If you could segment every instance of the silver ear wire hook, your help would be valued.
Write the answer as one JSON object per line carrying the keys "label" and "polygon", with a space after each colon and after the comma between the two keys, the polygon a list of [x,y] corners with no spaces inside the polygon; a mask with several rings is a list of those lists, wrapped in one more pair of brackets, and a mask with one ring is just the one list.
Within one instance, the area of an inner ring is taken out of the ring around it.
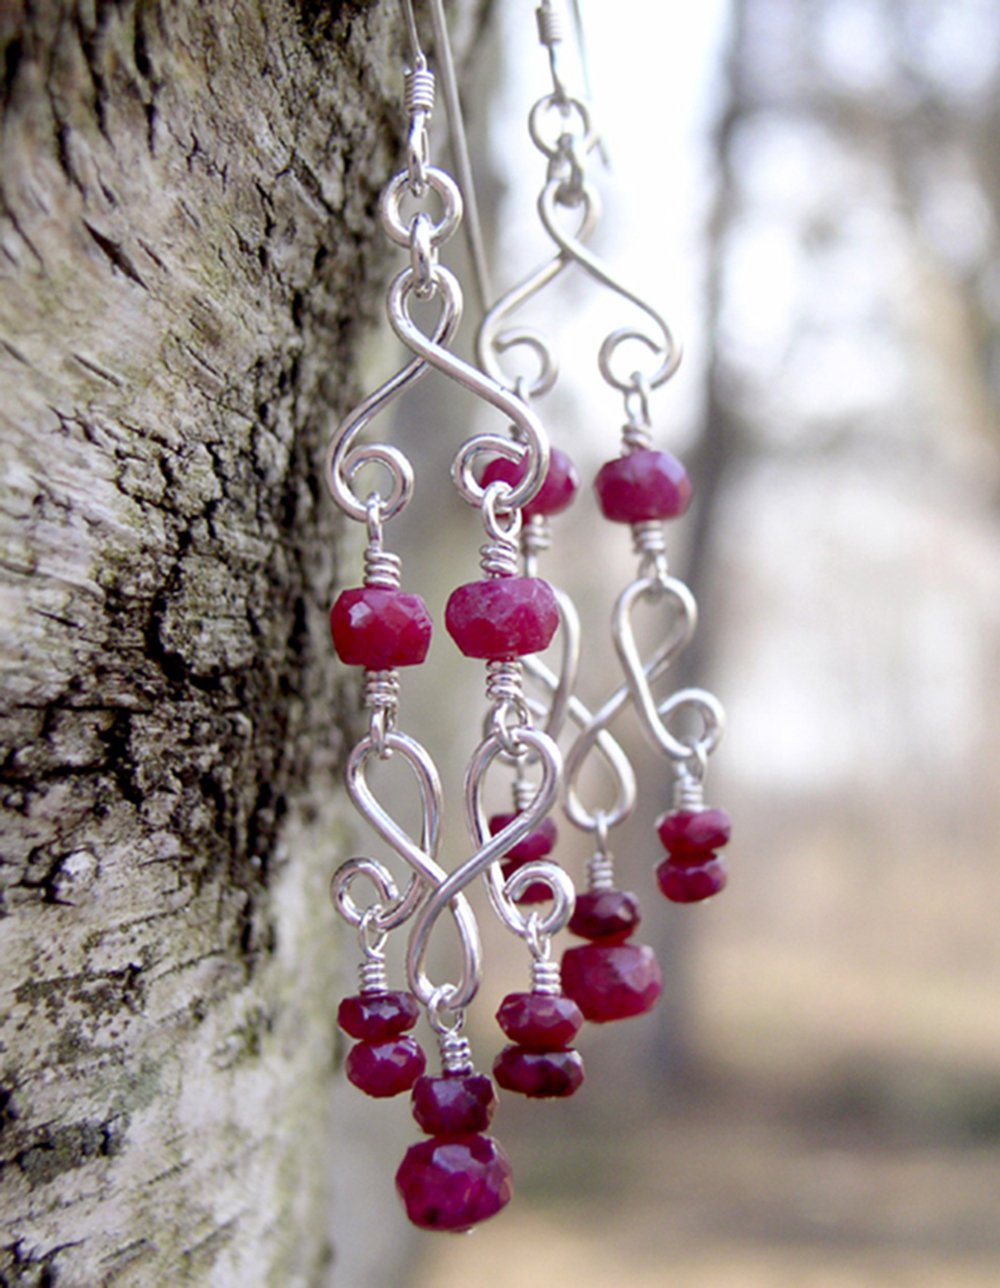
{"label": "silver ear wire hook", "polygon": [[427,68],[427,61],[421,45],[412,0],[402,0],[402,6],[404,19],[413,62],[415,68],[423,69]]}
{"label": "silver ear wire hook", "polygon": [[448,119],[452,154],[465,206],[465,233],[475,281],[480,312],[485,313],[492,298],[488,264],[465,127],[451,45],[442,0],[429,0],[438,64],[441,80],[446,113]]}

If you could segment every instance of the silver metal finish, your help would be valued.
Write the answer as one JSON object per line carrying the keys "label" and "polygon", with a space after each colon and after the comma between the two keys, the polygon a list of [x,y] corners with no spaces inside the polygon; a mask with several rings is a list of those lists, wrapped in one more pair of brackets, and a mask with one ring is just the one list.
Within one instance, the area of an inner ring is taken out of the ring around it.
{"label": "silver metal finish", "polygon": [[[491,902],[504,923],[524,940],[551,987],[550,938],[569,920],[575,896],[572,884],[556,863],[535,863],[504,882],[498,860],[536,828],[558,799],[562,759],[554,741],[534,726],[520,662],[491,662],[486,669],[487,733],[469,761],[465,781],[466,809],[474,853],[451,873],[437,860],[441,836],[442,790],[436,766],[424,747],[396,727],[400,690],[398,671],[366,671],[364,690],[370,729],[350,753],[345,775],[348,794],[361,815],[409,872],[402,890],[384,863],[370,857],[350,859],[335,872],[331,891],[340,914],[358,930],[363,991],[386,987],[384,943],[388,934],[408,924],[407,974],[439,1040],[443,1069],[456,1073],[472,1067],[469,1043],[462,1033],[465,1009],[481,987],[482,957],[479,928],[465,891],[485,873]],[[504,415],[509,431],[476,434],[458,448],[452,472],[460,496],[480,509],[486,537],[479,554],[487,578],[517,574],[522,507],[535,497],[548,471],[549,449],[540,421],[518,393],[458,358],[449,347],[461,318],[463,299],[457,279],[440,261],[439,251],[462,224],[464,207],[470,207],[475,241],[479,231],[441,0],[431,0],[439,59],[467,200],[453,179],[430,163],[428,126],[434,103],[435,82],[422,50],[411,0],[403,0],[413,66],[405,73],[405,104],[409,119],[407,166],[389,180],[380,200],[380,216],[388,240],[409,253],[409,264],[392,279],[386,298],[387,321],[414,357],[348,415],[334,433],[326,456],[326,479],[335,501],[351,518],[366,524],[365,586],[394,590],[401,586],[401,560],[384,546],[386,524],[411,502],[415,475],[408,459],[392,444],[358,442],[376,416],[432,368]],[[381,804],[369,779],[374,766],[393,757],[405,764],[415,781],[419,807],[419,835],[413,835]],[[483,784],[495,761],[514,767],[521,811],[499,835],[490,837],[482,806]],[[443,914],[448,913],[460,946],[457,979],[432,980],[427,964],[427,947]],[[499,481],[484,487],[478,479],[483,459],[499,454],[524,465],[524,476],[514,485]],[[552,893],[551,907],[525,916],[516,903],[528,883],[545,881]],[[429,332],[416,323],[411,311],[412,298],[437,303],[437,320]],[[488,295],[484,261],[476,273]],[[366,904],[357,892],[363,884],[371,889]],[[539,780],[534,787],[524,775],[527,768]]]}
{"label": "silver metal finish", "polygon": [[[496,380],[510,389],[516,389],[518,377],[506,374],[499,357],[520,346],[529,350],[538,361],[538,371],[533,381],[526,386],[525,396],[531,399],[540,398],[554,387],[558,376],[558,363],[546,338],[537,330],[527,327],[501,329],[512,315],[537,296],[573,262],[573,257],[561,249],[555,256],[501,296],[486,312],[478,329],[476,339],[477,362]],[[591,188],[584,191],[580,204],[581,217],[574,239],[583,244],[599,222],[600,208],[596,192]]]}
{"label": "silver metal finish", "polygon": [[487,257],[478,206],[454,62],[442,0],[430,0],[429,6],[434,31],[435,45],[441,76],[453,157],[466,207],[465,231],[474,273],[480,312],[484,312],[492,295]]}
{"label": "silver metal finish", "polygon": [[[418,327],[410,316],[408,302],[414,290],[414,277],[411,269],[405,269],[390,284],[386,307],[390,324],[397,335],[414,353],[474,395],[504,413],[516,428],[519,440],[526,449],[527,469],[524,478],[510,489],[506,504],[509,509],[520,508],[534,498],[541,486],[548,468],[549,452],[547,437],[537,417],[526,404],[498,383],[458,357]],[[445,301],[447,311],[461,312],[462,294],[457,279],[444,266],[438,265],[435,275],[435,295]],[[470,472],[459,472],[456,482],[463,497],[473,505],[481,506],[485,491],[476,483]],[[460,461],[464,462],[478,449],[466,443],[456,460],[456,470]],[[484,450],[482,444],[492,436],[479,435],[479,450]]]}
{"label": "silver metal finish", "polygon": [[[495,734],[485,739],[474,752],[466,771],[466,812],[471,834],[482,839],[474,853],[432,890],[418,911],[409,938],[407,961],[408,976],[415,993],[427,1005],[434,996],[443,996],[447,1008],[453,1012],[462,1011],[476,995],[479,979],[466,970],[456,984],[433,986],[426,973],[426,953],[437,921],[458,895],[539,825],[556,802],[560,779],[561,757],[557,747],[546,735],[529,726],[520,730],[518,740],[526,753],[535,753],[541,768],[541,777],[534,800],[505,828],[495,836],[489,838],[480,798],[484,778],[491,765],[503,751],[503,745]],[[505,899],[496,895],[495,883],[491,882],[489,887],[494,908],[508,926],[518,934],[522,933],[523,918],[515,908],[512,912]],[[567,886],[572,899],[572,887],[562,873]]]}

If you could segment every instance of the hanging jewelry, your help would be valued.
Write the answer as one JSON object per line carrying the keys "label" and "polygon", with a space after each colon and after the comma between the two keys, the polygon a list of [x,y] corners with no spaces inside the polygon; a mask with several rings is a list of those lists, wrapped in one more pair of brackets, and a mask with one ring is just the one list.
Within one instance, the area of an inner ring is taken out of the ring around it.
{"label": "hanging jewelry", "polygon": [[[586,102],[570,93],[561,69],[562,19],[552,0],[543,0],[536,12],[539,38],[549,57],[553,91],[537,101],[529,114],[529,137],[547,159],[547,176],[537,204],[541,222],[557,248],[554,257],[505,294],[487,311],[477,337],[477,354],[483,367],[503,379],[503,356],[520,345],[530,351],[540,367],[533,383],[520,376],[518,391],[539,398],[553,387],[559,370],[548,340],[532,328],[508,326],[512,315],[547,288],[572,264],[642,312],[651,329],[630,326],[611,331],[599,349],[598,368],[605,382],[623,395],[626,416],[620,457],[605,464],[594,481],[599,505],[607,520],[629,524],[639,565],[636,579],[620,594],[612,618],[613,637],[626,682],[593,714],[572,693],[579,658],[565,659],[560,676],[533,658],[528,667],[549,693],[558,724],[568,710],[581,730],[567,753],[565,810],[571,822],[594,838],[595,849],[587,868],[587,890],[578,896],[570,929],[589,943],[568,950],[563,957],[564,987],[589,1019],[600,1022],[645,1013],[661,995],[662,977],[652,949],[630,941],[641,919],[637,898],[616,886],[610,832],[624,823],[634,809],[637,788],[630,764],[608,729],[625,705],[632,703],[655,746],[669,757],[675,776],[675,808],[659,820],[658,831],[669,856],[656,869],[660,888],[672,900],[691,903],[722,889],[726,875],[716,850],[729,838],[728,820],[722,811],[703,809],[702,784],[707,760],[723,731],[723,713],[716,699],[702,690],[684,690],[657,706],[650,689],[692,636],[697,612],[689,589],[668,574],[663,520],[682,516],[691,500],[691,483],[679,460],[653,447],[649,413],[650,392],[666,383],[677,370],[682,352],[665,320],[646,301],[623,286],[585,246],[601,215],[597,192],[586,176],[590,155],[600,146]],[[596,749],[603,755],[618,791],[609,808],[586,808],[577,787],[582,769]],[[665,639],[648,664],[641,662],[635,642],[631,615],[641,602],[666,610]],[[654,354],[654,370],[628,372],[619,364],[623,346],[637,343]],[[700,716],[701,734],[680,741],[669,732],[664,721],[679,714]],[[524,552],[527,567],[548,544],[547,525],[536,519]],[[573,633],[576,615],[567,597],[560,595],[568,635]],[[493,466],[496,476],[513,477],[506,461]],[[575,218],[576,232],[566,232],[565,216]]]}
{"label": "hanging jewelry", "polygon": [[[553,591],[539,577],[518,577],[517,542],[524,507],[539,492],[549,461],[547,440],[538,419],[520,400],[448,350],[463,309],[461,288],[438,254],[462,220],[462,198],[452,178],[429,163],[428,124],[434,101],[434,79],[422,51],[411,5],[403,0],[413,65],[405,70],[405,100],[409,121],[407,166],[391,179],[383,194],[379,215],[388,238],[409,252],[409,263],[389,285],[385,310],[393,330],[415,357],[349,414],[333,434],[325,471],[334,501],[368,530],[364,584],[341,592],[330,615],[335,647],[342,661],[363,667],[370,728],[348,757],[347,792],[364,818],[410,871],[402,891],[384,862],[368,857],[351,858],[334,873],[331,891],[340,914],[357,930],[362,957],[360,992],[340,1005],[339,1022],[357,1042],[347,1056],[348,1077],[374,1097],[412,1090],[414,1118],[428,1137],[409,1148],[397,1172],[397,1186],[411,1221],[426,1229],[465,1230],[502,1209],[513,1193],[510,1163],[498,1142],[486,1134],[497,1100],[491,1079],[476,1072],[462,1025],[483,978],[479,928],[465,891],[484,875],[493,909],[530,951],[536,993],[558,1006],[558,966],[551,961],[551,940],[572,914],[574,891],[560,867],[538,856],[508,876],[500,862],[540,831],[559,794],[561,758],[555,742],[535,725],[524,691],[520,656],[546,647],[559,621]],[[385,547],[385,527],[410,503],[415,489],[412,466],[393,444],[358,442],[373,420],[432,367],[510,418],[513,436],[482,432],[465,441],[456,457],[452,475],[462,497],[481,511],[486,537],[481,553],[482,578],[454,590],[446,607],[446,628],[465,655],[486,661],[486,733],[470,757],[465,778],[465,810],[474,852],[450,872],[438,862],[443,790],[428,751],[397,727],[401,669],[424,661],[432,627],[422,599],[401,589],[401,560]],[[582,1077],[582,1065],[567,1050],[565,1027],[540,1038],[544,1017],[535,1013],[509,1022],[521,1051],[499,1057],[506,1083],[534,1095],[568,1094]],[[415,777],[422,811],[417,841],[380,804],[368,780],[371,767],[395,755]],[[502,827],[488,827],[481,802],[486,778],[497,762],[513,766],[519,786],[519,809]],[[458,979],[434,982],[427,967],[428,944],[445,912],[454,926],[462,954]],[[407,990],[390,990],[385,965],[386,939],[407,924]],[[422,1009],[438,1041],[442,1072],[426,1076],[425,1057],[409,1033]],[[499,454],[523,467],[518,482],[480,483],[476,471],[484,457]],[[412,298],[437,303],[440,317],[429,335],[416,324],[410,312]],[[548,910],[524,912],[518,902],[528,886],[544,887]],[[374,465],[389,479],[383,489],[364,490],[360,475]],[[373,891],[365,904],[354,893],[364,883]],[[441,208],[437,220],[424,208],[430,199]],[[417,210],[404,218],[404,199]],[[550,1067],[539,1067],[539,1049]]]}

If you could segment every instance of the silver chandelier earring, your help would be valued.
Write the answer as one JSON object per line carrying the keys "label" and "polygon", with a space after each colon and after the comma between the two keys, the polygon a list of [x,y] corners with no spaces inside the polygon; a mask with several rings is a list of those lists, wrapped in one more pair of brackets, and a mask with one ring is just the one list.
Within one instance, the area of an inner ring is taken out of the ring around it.
{"label": "silver chandelier earring", "polygon": [[[562,763],[555,741],[536,726],[524,692],[521,657],[546,648],[559,621],[553,592],[543,580],[518,574],[517,543],[524,508],[538,492],[550,463],[547,439],[535,414],[516,396],[448,349],[462,312],[462,288],[438,256],[462,219],[462,196],[452,177],[430,163],[428,128],[436,88],[408,1],[403,8],[411,52],[404,78],[409,129],[407,165],[388,182],[380,206],[385,235],[409,253],[409,262],[391,282],[386,299],[387,321],[414,358],[347,416],[331,438],[325,475],[336,504],[367,531],[364,584],[341,592],[331,611],[332,638],[341,661],[362,667],[370,727],[348,757],[347,791],[360,813],[408,871],[403,888],[384,861],[365,856],[343,862],[332,879],[333,898],[343,918],[357,930],[361,956],[360,989],[341,1003],[338,1022],[356,1042],[346,1059],[348,1078],[375,1098],[411,1091],[415,1118],[428,1138],[410,1147],[397,1173],[397,1186],[411,1221],[426,1229],[463,1230],[501,1210],[512,1194],[511,1166],[499,1143],[485,1133],[497,1102],[491,1078],[474,1071],[469,1041],[462,1033],[466,1011],[479,990],[483,966],[479,927],[465,891],[483,876],[492,907],[505,925],[523,940],[531,955],[533,989],[509,1004],[507,1026],[516,1050],[506,1057],[507,1080],[535,1087],[540,1074],[538,1044],[518,1043],[559,1011],[558,965],[551,960],[551,940],[572,914],[574,890],[564,872],[541,856],[508,879],[498,859],[528,842],[558,800]],[[476,434],[459,447],[451,474],[460,495],[481,512],[485,535],[480,559],[483,576],[453,591],[444,614],[447,630],[464,655],[486,662],[486,733],[469,755],[464,790],[471,854],[449,871],[439,861],[443,788],[428,750],[399,728],[400,671],[425,660],[432,622],[422,598],[402,590],[400,558],[386,548],[386,528],[414,499],[414,469],[398,446],[360,441],[378,415],[433,368],[497,410],[510,422],[513,431]],[[406,764],[415,778],[422,809],[420,837],[410,836],[379,802],[369,778],[374,767],[392,756]],[[483,786],[494,765],[509,766],[518,784],[518,809],[499,826],[483,814]],[[460,944],[459,978],[435,982],[427,966],[428,946],[446,913]],[[386,974],[386,941],[406,928],[407,989],[391,989]],[[441,1073],[427,1076],[425,1055],[410,1033],[422,1012],[439,1044]],[[480,480],[481,461],[499,456],[524,466],[518,483]],[[582,1077],[582,1068],[562,1040],[552,1060],[567,1087]],[[417,326],[410,309],[414,299],[438,304],[439,318],[430,335]],[[525,913],[517,902],[527,882],[544,886],[548,911]],[[390,481],[380,492],[362,481],[373,465]]]}
{"label": "silver chandelier earring", "polygon": [[[578,895],[569,929],[587,942],[564,953],[562,986],[590,1021],[604,1022],[642,1014],[654,1005],[662,989],[661,971],[651,948],[630,941],[641,917],[637,896],[618,886],[610,837],[633,813],[637,797],[636,772],[609,730],[620,713],[631,704],[654,748],[666,757],[675,783],[672,805],[656,823],[666,855],[655,869],[658,885],[667,899],[682,903],[699,902],[724,888],[727,873],[718,851],[729,841],[730,825],[724,810],[706,808],[703,787],[706,766],[724,731],[724,712],[716,697],[702,689],[685,688],[658,698],[654,694],[671,664],[691,640],[696,626],[696,602],[685,584],[669,574],[664,521],[682,516],[691,501],[692,485],[680,461],[654,445],[651,423],[651,397],[676,374],[682,351],[666,321],[653,306],[621,283],[586,245],[600,218],[599,195],[588,173],[600,145],[587,101],[570,93],[561,63],[566,25],[553,0],[543,0],[536,12],[538,36],[548,56],[553,88],[530,108],[528,134],[547,164],[537,208],[541,224],[556,248],[553,257],[498,299],[486,313],[477,336],[477,358],[485,370],[529,400],[543,397],[557,383],[558,365],[548,336],[533,328],[511,325],[515,314],[542,295],[549,297],[558,277],[574,268],[641,316],[641,321],[610,330],[597,352],[597,370],[605,385],[622,396],[624,407],[619,456],[603,465],[594,482],[598,504],[604,519],[629,526],[638,565],[635,578],[620,591],[612,610],[611,631],[625,680],[594,712],[575,693],[579,664],[579,617],[565,592],[559,594],[565,644],[558,674],[533,657],[526,665],[546,695],[548,732],[558,736],[567,720],[577,730],[566,750],[564,811],[570,823],[593,838],[585,890]],[[525,565],[532,569],[550,543],[549,518],[572,499],[572,466],[555,446],[547,482],[534,501],[521,543]],[[580,783],[582,771],[595,753],[602,758],[616,792],[603,806],[586,802]],[[633,623],[636,612],[646,605],[662,614],[661,642],[648,660],[640,656]],[[533,380],[508,374],[504,362],[520,347],[538,367]],[[513,478],[508,462],[493,466],[497,475]],[[624,361],[628,353],[646,355],[638,367]]]}

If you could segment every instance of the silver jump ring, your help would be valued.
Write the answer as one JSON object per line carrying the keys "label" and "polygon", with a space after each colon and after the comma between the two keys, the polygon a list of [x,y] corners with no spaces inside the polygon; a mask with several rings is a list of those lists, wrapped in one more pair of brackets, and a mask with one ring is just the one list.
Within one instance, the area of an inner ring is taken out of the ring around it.
{"label": "silver jump ring", "polygon": [[[457,230],[461,222],[463,210],[461,193],[455,181],[445,172],[435,167],[426,167],[426,185],[436,193],[442,202],[443,212],[439,221],[435,222],[429,216],[431,245],[436,248],[448,240]],[[411,195],[408,171],[402,171],[391,179],[383,192],[380,205],[380,214],[386,234],[397,245],[405,249],[410,249],[412,221],[403,221],[401,206],[404,196]]]}
{"label": "silver jump ring", "polygon": [[[574,140],[582,140],[586,150],[590,150],[596,140],[592,132],[590,112],[584,103],[574,97],[560,99],[556,94],[543,96],[534,104],[529,115],[528,126],[531,140],[541,152],[552,160],[558,159],[564,152],[560,141],[568,136]],[[542,131],[542,118],[555,110],[559,117],[559,130],[554,142],[549,142]],[[577,132],[566,128],[574,112],[578,115],[581,128]]]}

